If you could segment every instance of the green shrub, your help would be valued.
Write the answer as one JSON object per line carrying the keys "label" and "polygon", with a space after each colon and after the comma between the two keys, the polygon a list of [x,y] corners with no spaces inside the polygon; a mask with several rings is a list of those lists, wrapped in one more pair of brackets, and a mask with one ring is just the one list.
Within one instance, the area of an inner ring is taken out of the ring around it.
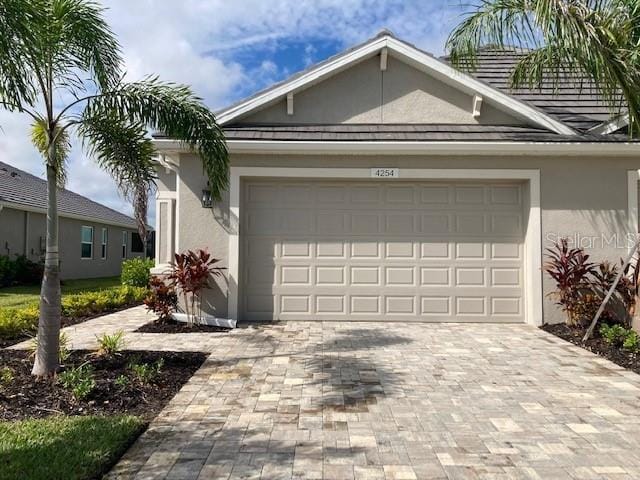
{"label": "green shrub", "polygon": [[0,309],[0,338],[5,338],[10,339],[26,333],[33,333],[36,329],[39,317],[39,310],[37,305],[33,305],[29,307],[20,309],[14,308],[4,308]]}
{"label": "green shrub", "polygon": [[630,331],[620,325],[613,325],[611,326],[604,324],[599,329],[600,334],[609,345],[617,346],[621,346],[628,335]]}
{"label": "green shrub", "polygon": [[43,264],[34,262],[30,260],[25,256],[21,255],[17,256],[13,259],[5,255],[0,255],[0,287],[4,287],[16,284],[21,285],[27,285],[36,284],[41,281],[43,273]]}
{"label": "green shrub", "polygon": [[62,372],[58,375],[58,379],[64,388],[70,390],[76,400],[82,400],[88,397],[96,386],[96,383],[93,377],[93,369],[90,365],[85,363],[79,366]]}
{"label": "green shrub", "polygon": [[106,312],[129,304],[142,302],[147,294],[148,290],[142,287],[122,286],[118,288],[92,292],[86,292],[64,296],[62,300],[62,312],[64,316],[72,318],[78,318],[90,316]]}
{"label": "green shrub", "polygon": [[122,374],[115,379],[114,383],[118,388],[123,389],[127,387],[130,383],[129,379],[126,375]]}
{"label": "green shrub", "polygon": [[99,355],[112,356],[118,353],[124,349],[125,345],[124,335],[125,335],[123,330],[119,330],[114,333],[110,335],[104,333],[99,337],[95,337],[97,338],[99,347],[98,352]]}
{"label": "green shrub", "polygon": [[[148,294],[148,288],[122,286],[116,288],[105,290],[66,295],[62,299],[62,315],[69,318],[79,318],[101,314],[130,304],[141,303]],[[39,309],[37,305],[33,305],[26,308],[0,308],[0,338],[11,339],[26,333],[34,333],[37,327],[39,316]]]}
{"label": "green shrub", "polygon": [[638,352],[640,349],[640,336],[634,331],[629,331],[623,343],[623,348],[630,351],[634,352]]}
{"label": "green shrub", "polygon": [[138,287],[147,287],[150,279],[150,271],[154,264],[153,260],[150,259],[134,258],[124,261],[122,264],[121,283],[124,285]]}

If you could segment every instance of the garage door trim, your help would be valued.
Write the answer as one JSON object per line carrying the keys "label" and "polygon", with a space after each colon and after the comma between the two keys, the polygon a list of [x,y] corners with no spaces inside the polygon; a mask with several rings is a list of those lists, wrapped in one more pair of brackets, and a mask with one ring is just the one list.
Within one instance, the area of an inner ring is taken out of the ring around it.
{"label": "garage door trim", "polygon": [[[534,325],[540,325],[542,321],[542,268],[540,198],[540,170],[494,169],[406,169],[400,168],[400,179],[421,180],[510,180],[527,182],[529,212],[526,228],[524,248],[524,276],[525,322]],[[239,230],[241,187],[241,178],[246,177],[262,177],[312,179],[370,179],[370,168],[307,168],[231,167],[230,176],[230,213],[237,226],[229,235],[229,275],[228,316],[232,319],[238,319],[239,303],[238,281],[240,266],[240,234]],[[397,181],[390,178],[389,182]]]}

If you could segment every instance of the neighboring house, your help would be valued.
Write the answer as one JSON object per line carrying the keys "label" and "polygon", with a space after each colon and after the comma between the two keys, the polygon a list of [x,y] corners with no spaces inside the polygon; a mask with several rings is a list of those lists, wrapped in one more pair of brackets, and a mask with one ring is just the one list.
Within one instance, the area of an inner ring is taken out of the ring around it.
{"label": "neighboring house", "polygon": [[223,201],[207,209],[200,204],[208,186],[198,157],[170,138],[155,137],[160,154],[160,181],[157,202],[157,272],[162,272],[174,251],[206,247],[229,269],[205,299],[205,309],[218,316],[247,320],[279,319],[486,322],[526,322],[559,321],[563,316],[549,295],[554,285],[542,272],[544,249],[560,236],[577,237],[595,258],[616,261],[629,252],[628,238],[638,231],[638,175],[640,148],[617,130],[624,127],[624,120],[613,119],[597,96],[579,90],[574,83],[561,83],[556,96],[552,89],[508,91],[508,74],[520,55],[519,51],[482,50],[476,75],[468,75],[386,32],[222,111],[216,115],[226,134],[231,162],[230,187]]}
{"label": "neighboring house", "polygon": [[[137,232],[136,221],[132,218],[68,190],[58,190],[60,267],[62,279],[103,277],[120,275],[122,260],[144,256],[144,248]],[[43,261],[45,252],[47,191],[46,181],[0,161],[0,254],[9,256],[24,255],[32,261]]]}

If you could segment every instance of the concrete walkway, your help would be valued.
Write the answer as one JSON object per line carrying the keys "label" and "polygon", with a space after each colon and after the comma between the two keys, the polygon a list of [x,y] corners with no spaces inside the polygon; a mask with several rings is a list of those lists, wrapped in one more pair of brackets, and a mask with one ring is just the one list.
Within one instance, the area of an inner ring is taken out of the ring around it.
{"label": "concrete walkway", "polygon": [[[291,322],[240,328],[229,333],[170,335],[127,333],[129,348],[205,350],[213,353],[111,472],[109,478],[162,479],[519,479],[640,479],[640,377],[533,327],[522,325],[326,323]],[[68,332],[75,347],[87,347],[94,335],[109,329],[132,329],[150,319],[141,307],[81,324]]]}

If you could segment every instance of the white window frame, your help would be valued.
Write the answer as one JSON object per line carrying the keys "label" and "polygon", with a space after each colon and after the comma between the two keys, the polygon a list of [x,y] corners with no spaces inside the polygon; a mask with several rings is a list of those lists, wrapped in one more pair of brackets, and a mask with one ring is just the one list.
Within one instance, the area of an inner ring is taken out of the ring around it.
{"label": "white window frame", "polygon": [[122,235],[122,247],[121,245],[122,251],[122,258],[125,259],[127,258],[128,250],[127,246],[128,244],[128,232],[123,230]]}
{"label": "white window frame", "polygon": [[[540,170],[510,169],[427,169],[399,168],[400,179],[425,180],[514,180],[528,182],[528,200],[529,212],[524,245],[524,280],[525,306],[525,322],[534,325],[541,325],[543,320],[542,259],[542,238],[540,192]],[[370,168],[281,168],[259,167],[230,167],[230,218],[238,219],[238,228],[229,234],[228,297],[228,318],[237,320],[239,309],[238,281],[239,275],[240,231],[239,226],[240,213],[241,181],[242,177],[267,177],[321,179],[370,179]]]}
{"label": "white window frame", "polygon": [[[82,225],[81,228],[81,259],[84,260],[91,260],[93,259],[94,247],[94,238],[95,228],[92,226],[86,225]],[[90,229],[91,233],[91,241],[87,242],[83,240],[83,233],[85,228],[86,228]],[[83,256],[82,247],[82,245],[86,245],[84,244],[89,244],[90,246],[90,256],[88,257]]]}
{"label": "white window frame", "polygon": [[102,260],[106,260],[108,255],[108,228],[104,227],[103,227],[101,231],[101,258]]}

